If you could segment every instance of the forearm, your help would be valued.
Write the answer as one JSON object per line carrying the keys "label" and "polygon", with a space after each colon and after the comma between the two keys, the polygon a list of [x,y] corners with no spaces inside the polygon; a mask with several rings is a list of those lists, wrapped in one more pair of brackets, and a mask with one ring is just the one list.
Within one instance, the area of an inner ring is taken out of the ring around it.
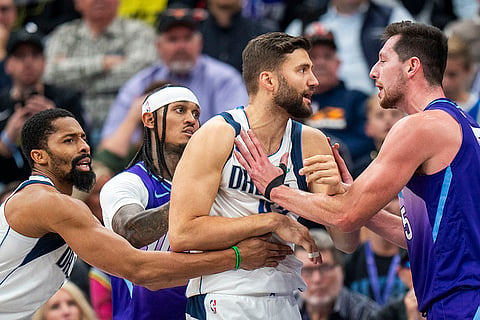
{"label": "forearm", "polygon": [[236,256],[234,250],[230,248],[225,250],[191,254],[186,253],[166,252],[145,252],[152,253],[154,257],[149,257],[141,264],[136,264],[134,269],[142,270],[141,274],[131,281],[152,290],[158,290],[162,288],[185,285],[189,279],[204,275],[208,275],[234,269],[236,265]]}
{"label": "forearm", "polygon": [[126,206],[121,208],[114,216],[112,222],[112,229],[123,237],[136,248],[140,248],[157,240],[167,233],[168,229],[168,217],[170,205],[168,203],[162,206],[142,211],[135,211],[134,206]]}
{"label": "forearm", "polygon": [[406,243],[404,231],[401,217],[400,217],[383,209],[380,211],[366,222],[365,226],[372,231],[376,233],[385,239],[398,246],[403,248],[407,248]]}
{"label": "forearm", "polygon": [[186,223],[180,223],[171,225],[169,232],[169,236],[170,244],[173,250],[178,252],[190,250],[218,250],[230,247],[247,238],[263,235],[274,231],[282,219],[288,217],[273,213],[267,213],[263,214],[257,214],[249,216],[237,218],[233,218],[213,216],[200,216]]}
{"label": "forearm", "polygon": [[126,119],[122,123],[115,132],[111,135],[103,139],[99,147],[99,148],[107,150],[112,153],[120,157],[126,157],[128,154],[130,149],[132,136],[138,126],[137,127],[137,122]]}

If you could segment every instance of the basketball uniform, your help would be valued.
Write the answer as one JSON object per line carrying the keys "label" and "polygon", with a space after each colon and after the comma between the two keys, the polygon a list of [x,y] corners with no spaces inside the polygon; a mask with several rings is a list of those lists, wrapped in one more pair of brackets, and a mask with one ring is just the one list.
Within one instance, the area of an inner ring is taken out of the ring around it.
{"label": "basketball uniform", "polygon": [[[163,289],[156,291],[151,291],[143,287],[135,285],[127,280],[112,276],[111,279],[112,291],[113,319],[123,319],[127,320],[140,319],[153,319],[176,320],[184,317],[186,305],[185,286]],[[170,201],[171,183],[166,180],[161,180],[148,173],[142,161],[138,163],[117,175],[105,184],[101,192],[101,202],[105,225],[112,230],[111,222],[114,214],[124,205],[136,203],[147,209],[159,207]],[[142,249],[146,250],[169,251],[170,247],[167,234]]]}
{"label": "basketball uniform", "polygon": [[[5,217],[5,205],[8,199],[0,207],[0,319],[31,319],[32,314],[53,295],[58,291],[71,272],[76,258],[75,254],[58,234],[50,233],[40,238],[31,238],[14,231],[9,225]],[[43,184],[55,187],[50,179],[36,175],[23,182],[14,192],[11,196],[25,187],[32,184]]]}
{"label": "basketball uniform", "polygon": [[[233,319],[235,313],[240,312],[234,317],[256,319],[285,319],[300,318],[297,306],[290,303],[293,312],[286,311],[280,312],[290,302],[295,290],[305,290],[305,284],[301,276],[302,263],[294,255],[290,255],[275,268],[266,267],[250,271],[242,269],[226,271],[218,274],[204,276],[190,280],[187,289],[188,304],[187,309],[190,319]],[[210,216],[220,216],[234,218],[269,212],[277,212],[288,216],[293,219],[298,219],[297,215],[271,202],[258,192],[253,182],[234,155],[233,150],[223,168],[219,189],[210,212]],[[301,136],[302,130],[302,125],[295,121],[289,120],[279,148],[276,152],[268,157],[273,164],[279,165],[281,156],[288,151],[289,155],[285,184],[292,188],[307,190],[307,185],[304,177],[299,175],[298,171],[302,166]],[[220,114],[231,125],[237,137],[241,129],[246,130],[250,128],[243,106]],[[261,304],[255,307],[255,312],[247,317],[247,311],[255,306],[251,303],[242,306],[242,301],[251,299],[258,297],[267,302],[272,301],[277,301],[276,311],[268,311],[270,307],[261,308]],[[275,241],[284,242],[277,236]]]}
{"label": "basketball uniform", "polygon": [[399,195],[404,228],[412,270],[413,281],[420,311],[427,313],[428,319],[480,319],[480,211],[478,202],[480,198],[480,129],[478,124],[455,104],[446,99],[436,99],[424,110],[443,110],[453,117],[461,127],[463,137],[461,146],[452,162],[444,169],[432,175],[414,175]]}

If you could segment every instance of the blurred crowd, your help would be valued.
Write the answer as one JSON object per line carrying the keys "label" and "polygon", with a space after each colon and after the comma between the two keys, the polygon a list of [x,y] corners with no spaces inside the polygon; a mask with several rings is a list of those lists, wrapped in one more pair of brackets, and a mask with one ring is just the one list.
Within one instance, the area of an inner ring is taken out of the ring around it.
{"label": "blurred crowd", "polygon": [[[77,192],[75,196],[83,199],[101,221],[102,215],[98,197],[101,187],[114,175],[124,169],[143,140],[140,107],[146,95],[166,83],[184,85],[194,92],[202,107],[201,124],[220,112],[249,103],[242,77],[242,50],[251,38],[270,31],[279,31],[308,37],[312,43],[310,54],[319,84],[312,98],[313,116],[297,120],[319,129],[340,145],[340,151],[355,178],[375,157],[389,129],[404,115],[397,110],[383,110],[378,106],[377,90],[368,73],[378,58],[383,28],[394,21],[409,20],[435,25],[449,36],[449,52],[443,83],[445,94],[478,121],[480,104],[480,0],[214,0],[133,1],[129,0],[0,0],[0,188],[2,200],[30,175],[29,165],[19,147],[20,131],[26,120],[41,110],[59,107],[72,111],[86,131],[93,153],[97,184],[89,194]],[[364,243],[354,254],[339,258],[324,234],[317,234],[325,264],[311,267],[306,258],[303,275],[311,288],[298,297],[304,319],[412,319],[420,317],[416,311],[415,299],[408,273],[408,256],[400,249],[365,231]],[[72,279],[80,289],[66,287],[55,296],[77,296],[80,291],[94,311],[80,301],[76,313],[87,319],[111,319],[109,277],[80,260],[75,267]],[[48,315],[54,301],[50,302],[39,313],[37,319],[60,319]],[[398,203],[392,200],[389,210],[398,211]],[[313,229],[320,226],[304,222]],[[301,258],[304,251],[295,253]],[[62,308],[59,301],[54,308]]]}

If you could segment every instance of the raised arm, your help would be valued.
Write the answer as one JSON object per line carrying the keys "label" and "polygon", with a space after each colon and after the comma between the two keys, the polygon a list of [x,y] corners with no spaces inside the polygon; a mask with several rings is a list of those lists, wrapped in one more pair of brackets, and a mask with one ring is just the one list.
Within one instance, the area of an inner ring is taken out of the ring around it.
{"label": "raised arm", "polygon": [[229,218],[209,215],[210,211],[219,187],[223,167],[232,151],[235,136],[233,128],[225,122],[222,118],[218,117],[211,120],[199,129],[190,140],[175,171],[172,188],[169,227],[169,238],[172,249],[176,251],[195,250],[213,250],[226,248],[246,238],[262,235],[271,232],[275,232],[284,240],[305,246],[308,252],[316,251],[316,247],[306,228],[287,216],[275,213],[256,214],[238,218]]}

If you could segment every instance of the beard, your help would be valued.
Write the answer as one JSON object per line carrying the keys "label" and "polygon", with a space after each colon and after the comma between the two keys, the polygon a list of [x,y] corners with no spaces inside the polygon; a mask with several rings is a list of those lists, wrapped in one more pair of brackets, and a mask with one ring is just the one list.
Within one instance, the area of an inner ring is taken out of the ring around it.
{"label": "beard", "polygon": [[85,192],[89,192],[93,187],[96,181],[96,176],[94,172],[90,166],[90,171],[85,172],[77,170],[76,167],[79,161],[87,157],[91,157],[88,155],[83,155],[78,157],[77,157],[72,160],[72,168],[70,172],[64,177],[65,181],[66,181],[74,186],[79,190]]}
{"label": "beard", "polygon": [[379,101],[380,105],[383,109],[393,109],[400,105],[402,100],[403,100],[404,96],[400,86],[405,83],[405,77],[400,73],[397,77],[396,81],[394,82],[398,84],[396,85],[387,91],[386,91],[384,87],[384,97]]}
{"label": "beard", "polygon": [[294,118],[306,118],[312,116],[312,109],[310,105],[304,104],[303,100],[304,92],[299,94],[293,87],[289,85],[287,81],[283,75],[279,75],[279,87],[277,95],[275,95],[274,100],[275,104],[286,110],[289,115]]}

